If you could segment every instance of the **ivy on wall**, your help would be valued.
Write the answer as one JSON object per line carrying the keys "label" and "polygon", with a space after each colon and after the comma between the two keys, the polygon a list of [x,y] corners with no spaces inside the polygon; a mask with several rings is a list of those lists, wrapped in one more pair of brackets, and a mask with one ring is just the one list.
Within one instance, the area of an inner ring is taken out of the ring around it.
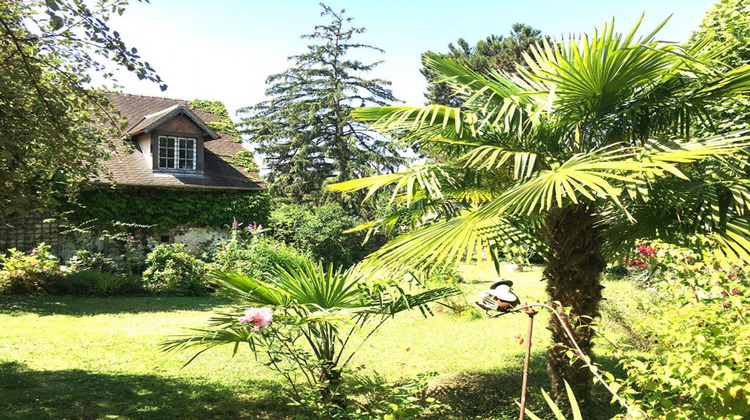
{"label": "ivy on wall", "polygon": [[219,118],[219,121],[209,121],[205,123],[212,129],[236,137],[240,137],[240,134],[234,123],[230,118],[227,110],[224,104],[220,101],[216,101],[195,99],[189,103],[190,107],[200,109],[214,115]]}
{"label": "ivy on wall", "polygon": [[270,208],[269,195],[265,191],[251,192],[226,192],[132,189],[115,191],[109,190],[93,190],[81,192],[76,205],[72,206],[67,217],[73,223],[85,223],[95,219],[97,224],[105,225],[115,221],[150,226],[149,231],[156,232],[165,232],[175,227],[187,225],[199,227],[208,227],[223,228],[231,225],[234,218],[242,222],[267,224]]}

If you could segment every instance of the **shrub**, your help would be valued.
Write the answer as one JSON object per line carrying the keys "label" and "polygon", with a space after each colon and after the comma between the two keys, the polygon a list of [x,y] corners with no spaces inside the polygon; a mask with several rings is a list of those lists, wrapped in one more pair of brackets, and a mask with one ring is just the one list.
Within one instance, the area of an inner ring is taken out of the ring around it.
{"label": "shrub", "polygon": [[137,276],[100,271],[94,268],[89,268],[84,270],[70,273],[61,278],[59,285],[59,292],[82,296],[106,296],[137,293],[142,290],[141,282]]}
{"label": "shrub", "polygon": [[326,266],[332,263],[336,266],[348,268],[376,249],[378,245],[368,244],[364,245],[365,231],[347,233],[343,233],[363,223],[360,219],[349,214],[338,205],[327,205],[315,207],[305,205],[285,204],[276,206],[271,212],[270,223],[272,229],[271,233],[275,238],[311,255],[314,260],[320,260]]}
{"label": "shrub", "polygon": [[188,294],[192,295],[206,293],[205,272],[205,264],[187,251],[183,244],[163,244],[158,246],[146,257],[147,268],[143,274],[143,280],[146,290],[155,293]]}
{"label": "shrub", "polygon": [[96,253],[84,250],[78,250],[76,253],[67,263],[69,270],[73,272],[80,272],[86,270],[93,269],[102,272],[112,273],[118,270],[117,263],[111,258],[107,257],[100,253]]}
{"label": "shrub", "polygon": [[292,247],[261,236],[254,237],[248,240],[239,240],[233,234],[233,239],[221,244],[218,251],[213,256],[214,260],[213,267],[223,271],[235,271],[250,277],[267,281],[277,266],[289,269],[303,264],[310,259]]}
{"label": "shrub", "polygon": [[747,374],[750,370],[750,285],[747,267],[737,265],[723,267],[710,250],[703,255],[658,243],[640,245],[630,263],[635,269],[651,273],[650,290],[654,292],[653,304],[639,306],[639,313],[635,320],[636,331],[651,344],[639,359],[626,359],[622,362],[628,373],[628,384],[637,391],[638,402],[650,416],[662,418],[705,418],[740,419],[750,411],[750,385],[747,381]]}
{"label": "shrub", "polygon": [[27,254],[13,248],[8,251],[8,255],[0,255],[0,293],[7,294],[29,294],[54,291],[59,274],[59,261],[50,251],[50,246],[41,243]]}

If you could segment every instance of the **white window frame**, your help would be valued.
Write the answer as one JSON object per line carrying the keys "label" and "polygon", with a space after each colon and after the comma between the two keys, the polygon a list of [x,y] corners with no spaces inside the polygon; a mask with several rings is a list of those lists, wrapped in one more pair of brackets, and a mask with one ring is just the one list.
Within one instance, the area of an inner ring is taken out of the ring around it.
{"label": "white window frame", "polygon": [[[198,158],[197,153],[197,138],[177,136],[167,135],[157,135],[157,157],[156,162],[158,170],[196,171]],[[192,163],[190,166],[180,167],[181,161]],[[188,149],[192,151],[192,159],[188,161],[187,154]],[[180,150],[185,150],[185,158],[180,157]],[[174,141],[173,145],[170,149],[168,142],[170,139]],[[162,167],[162,158],[166,159],[166,165]],[[180,147],[181,141],[185,141],[185,148]],[[189,140],[192,142],[192,148],[187,145]],[[171,159],[169,156],[169,150],[173,151]],[[167,151],[167,156],[162,156],[163,151]],[[168,143],[162,148],[162,141]]]}

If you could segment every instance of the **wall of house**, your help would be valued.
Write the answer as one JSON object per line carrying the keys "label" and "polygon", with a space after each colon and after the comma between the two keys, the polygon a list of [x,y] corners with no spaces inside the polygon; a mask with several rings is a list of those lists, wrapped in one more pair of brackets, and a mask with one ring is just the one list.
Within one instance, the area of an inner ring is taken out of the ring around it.
{"label": "wall of house", "polygon": [[137,142],[145,160],[149,168],[149,169],[153,169],[153,159],[151,151],[151,134],[144,134],[136,138]]}
{"label": "wall of house", "polygon": [[178,115],[163,123],[163,124],[158,127],[158,131],[167,131],[178,132],[188,134],[202,134],[203,131],[188,118],[183,115]]}
{"label": "wall of house", "polygon": [[184,244],[191,252],[199,253],[206,249],[214,246],[219,242],[224,241],[229,239],[230,234],[227,229],[222,229],[199,227],[179,227],[171,230],[168,235],[164,234],[154,236],[148,241],[150,248],[163,242],[164,237],[167,236],[170,243],[177,243]]}

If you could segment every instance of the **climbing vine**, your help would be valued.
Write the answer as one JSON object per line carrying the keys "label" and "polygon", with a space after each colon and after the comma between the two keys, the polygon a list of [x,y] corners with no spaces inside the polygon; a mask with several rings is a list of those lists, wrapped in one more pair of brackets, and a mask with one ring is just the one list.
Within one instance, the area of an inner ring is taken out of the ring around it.
{"label": "climbing vine", "polygon": [[270,208],[270,201],[266,192],[229,192],[183,191],[133,189],[124,191],[98,190],[84,191],[80,193],[76,204],[69,206],[66,213],[68,219],[73,223],[92,223],[106,225],[116,222],[149,226],[148,231],[162,232],[178,226],[188,225],[202,227],[226,227],[232,224],[233,217],[242,222],[267,224]]}
{"label": "climbing vine", "polygon": [[240,137],[240,134],[234,123],[230,118],[227,110],[224,104],[220,101],[216,101],[196,99],[189,103],[190,107],[200,109],[214,115],[219,118],[219,121],[209,121],[205,123],[212,129],[236,137]]}

